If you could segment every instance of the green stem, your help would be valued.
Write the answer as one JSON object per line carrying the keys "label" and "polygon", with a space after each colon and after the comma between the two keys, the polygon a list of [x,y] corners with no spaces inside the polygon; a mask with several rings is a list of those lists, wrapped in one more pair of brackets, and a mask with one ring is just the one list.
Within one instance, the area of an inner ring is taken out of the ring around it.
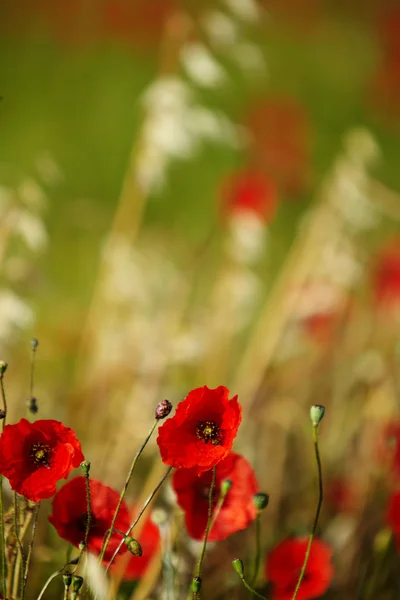
{"label": "green stem", "polygon": [[40,592],[38,597],[37,600],[41,600],[46,590],[52,581],[57,578],[57,577],[63,573],[64,569],[70,565],[74,565],[76,564],[78,559],[73,559],[64,565],[57,571],[51,575],[48,579]]}
{"label": "green stem", "polygon": [[317,527],[323,499],[323,489],[322,470],[320,457],[318,443],[318,425],[313,423],[313,435],[315,454],[318,468],[319,488],[319,497],[312,531],[309,540],[304,561],[292,599],[295,600],[299,591],[303,579],[305,574],[311,550]]}
{"label": "green stem", "polygon": [[99,558],[99,562],[102,563],[109,542],[119,513],[120,508],[124,499],[127,489],[131,479],[138,460],[140,456],[151,437],[159,421],[156,419],[149,432],[142,445],[136,454],[133,460],[121,494],[115,511],[111,525],[105,536],[101,552]]}
{"label": "green stem", "polygon": [[2,419],[2,430],[3,432],[6,424],[7,414],[7,404],[5,391],[4,384],[4,375],[0,375],[0,380],[1,394],[3,402],[3,409],[5,413],[4,419]]}
{"label": "green stem", "polygon": [[66,585],[64,588],[64,591],[63,600],[68,600],[68,597],[69,589]]}
{"label": "green stem", "polygon": [[16,560],[14,568],[14,573],[13,596],[17,597],[18,595],[19,580],[21,585],[21,591],[23,584],[23,578],[25,570],[25,561],[24,552],[21,540],[19,534],[19,518],[20,520],[19,511],[19,507],[18,496],[16,492],[14,492],[14,530],[16,542],[18,547],[19,555]]}
{"label": "green stem", "polygon": [[258,509],[257,513],[256,522],[256,554],[254,564],[254,570],[253,577],[251,583],[252,587],[254,587],[258,576],[261,558],[261,509]]}
{"label": "green stem", "polygon": [[31,538],[29,544],[27,557],[25,566],[25,570],[23,578],[22,596],[21,600],[24,600],[25,595],[25,591],[28,579],[29,568],[32,554],[33,548],[36,532],[38,515],[40,507],[40,502],[38,502],[33,510],[33,522],[32,527]]}
{"label": "green stem", "polygon": [[[134,521],[130,526],[128,530],[124,535],[130,535],[132,531],[144,513],[146,509],[170,473],[173,467],[169,467],[166,472],[157,485],[151,493],[145,502],[142,509]],[[122,539],[111,558],[108,564],[106,569],[106,573],[108,572],[111,566],[119,552],[124,542],[124,539]]]}
{"label": "green stem", "polygon": [[243,584],[252,594],[254,596],[263,600],[267,600],[267,598],[256,591],[248,584],[244,577],[240,576],[242,577],[240,577]]}
{"label": "green stem", "polygon": [[34,396],[33,395],[34,383],[34,375],[35,363],[36,349],[32,347],[31,369],[30,370],[30,397]]}
{"label": "green stem", "polygon": [[[212,479],[208,499],[208,515],[206,528],[204,536],[203,543],[197,566],[195,576],[201,579],[202,566],[206,550],[206,547],[211,526],[213,509],[213,495],[215,487],[216,479],[216,466],[214,466],[212,474]],[[194,600],[196,598],[196,594],[194,592],[193,596]]]}

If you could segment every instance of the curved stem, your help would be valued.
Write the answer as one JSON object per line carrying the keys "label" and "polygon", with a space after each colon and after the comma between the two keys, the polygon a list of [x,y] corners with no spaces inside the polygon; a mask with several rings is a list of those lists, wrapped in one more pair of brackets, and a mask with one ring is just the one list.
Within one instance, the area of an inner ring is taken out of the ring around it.
{"label": "curved stem", "polygon": [[251,584],[253,588],[257,580],[260,565],[261,555],[261,511],[259,508],[257,512],[256,523],[256,554],[254,564],[254,571]]}
{"label": "curved stem", "polygon": [[[197,566],[196,570],[195,577],[201,578],[202,566],[205,554],[208,537],[211,529],[212,516],[213,510],[213,495],[215,487],[216,479],[216,466],[213,467],[211,486],[210,487],[208,501],[208,515],[206,528],[204,536],[203,543]],[[193,593],[193,598],[196,598],[196,592]]]}
{"label": "curved stem", "polygon": [[3,432],[6,424],[7,414],[7,404],[5,391],[4,386],[4,375],[0,375],[0,380],[1,394],[3,402],[3,409],[5,413],[4,419],[2,419],[2,430]]}
{"label": "curved stem", "polygon": [[60,575],[61,575],[65,568],[72,564],[74,565],[76,564],[78,559],[73,559],[64,565],[57,571],[51,575],[48,579],[40,592],[38,598],[37,596],[37,600],[41,600],[42,599],[45,592],[48,587],[53,580]]}
{"label": "curved stem", "polygon": [[23,578],[22,596],[21,600],[24,600],[26,586],[27,584],[30,563],[36,532],[37,523],[38,515],[40,507],[40,502],[38,502],[34,508],[33,519],[32,531],[28,549],[28,553],[25,566],[25,570]]}
{"label": "curved stem", "polygon": [[[155,495],[170,473],[173,467],[169,467],[166,472],[157,485],[146,500],[142,509],[139,513],[135,520],[131,525],[125,534],[126,536],[131,534],[132,531],[136,525],[139,521],[143,514]],[[111,566],[119,552],[124,542],[124,539],[122,539],[113,554],[106,569],[106,573],[108,572]]]}
{"label": "curved stem", "polygon": [[323,499],[323,490],[322,469],[318,444],[318,425],[313,425],[313,435],[315,454],[318,468],[319,488],[319,497],[312,531],[309,540],[304,561],[292,599],[295,600],[299,591],[307,566],[310,554],[317,527]]}
{"label": "curved stem", "polygon": [[99,558],[100,563],[103,561],[106,550],[116,523],[120,508],[124,499],[127,489],[131,479],[138,460],[140,456],[151,437],[159,421],[156,419],[149,432],[141,447],[140,447],[133,460],[116,508],[111,525],[105,536],[101,552]]}

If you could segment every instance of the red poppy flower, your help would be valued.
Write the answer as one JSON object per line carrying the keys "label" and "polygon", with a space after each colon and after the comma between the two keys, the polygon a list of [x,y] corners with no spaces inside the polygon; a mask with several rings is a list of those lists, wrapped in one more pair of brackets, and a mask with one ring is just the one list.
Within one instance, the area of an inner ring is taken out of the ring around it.
{"label": "red poppy flower", "polygon": [[193,390],[189,393],[185,400],[179,403],[173,417],[169,419],[160,427],[157,441],[162,459],[165,464],[178,468],[195,468],[199,474],[212,468],[225,458],[230,451],[241,420],[241,409],[236,396],[229,401],[229,390],[222,386],[212,390],[205,386]]}
{"label": "red poppy flower", "polygon": [[384,246],[377,258],[373,272],[373,288],[374,298],[377,305],[382,308],[391,310],[396,309],[400,306],[400,237]]}
{"label": "red poppy flower", "polygon": [[224,181],[221,192],[224,212],[230,214],[234,214],[248,212],[254,213],[267,223],[271,221],[275,214],[277,205],[277,190],[274,182],[257,171],[248,169],[233,173]]}
{"label": "red poppy flower", "polygon": [[32,423],[25,419],[21,419],[17,424],[6,425],[0,439],[0,473],[8,478],[12,489],[18,493],[35,502],[51,497],[55,493],[58,480],[67,478],[71,470],[79,466],[84,459],[79,441],[77,439],[73,430],[54,420],[38,420]]}
{"label": "red poppy flower", "polygon": [[[142,556],[131,556],[121,574],[123,580],[137,580],[141,578],[147,569],[156,552],[159,550],[161,541],[159,528],[155,524],[149,517],[145,522],[142,530],[137,538],[140,544],[142,551]],[[127,558],[125,557],[115,561],[110,569],[114,572],[120,573],[121,563]]]}
{"label": "red poppy flower", "polygon": [[[85,538],[87,515],[86,485],[85,478],[81,476],[73,479],[62,487],[55,496],[52,503],[52,513],[49,517],[49,521],[53,524],[60,536],[77,547]],[[104,537],[110,527],[120,495],[110,487],[95,479],[90,479],[91,508],[92,518],[88,541],[88,549],[95,554],[100,553]],[[123,501],[114,527],[123,531],[128,530],[130,523],[129,512],[125,502]],[[119,534],[114,533],[111,537],[104,558],[105,563],[110,559],[121,539]],[[121,553],[126,551],[125,545],[121,547]]]}
{"label": "red poppy flower", "polygon": [[[308,543],[308,538],[291,538],[285,540],[276,546],[267,557],[266,566],[266,578],[273,583],[273,600],[291,600],[293,596],[304,560]],[[319,597],[328,589],[333,576],[333,566],[331,562],[332,554],[331,548],[325,543],[318,539],[314,539],[311,550],[304,578],[297,596],[297,600],[306,600]]]}
{"label": "red poppy flower", "polygon": [[[213,496],[213,506],[217,504],[220,494],[221,483],[228,478],[232,483],[209,536],[209,541],[219,541],[238,531],[245,529],[256,517],[257,511],[253,501],[253,496],[258,490],[258,485],[253,469],[245,458],[232,452],[217,465],[215,490]],[[179,506],[185,511],[185,521],[187,530],[191,538],[198,540],[203,539],[208,517],[208,499],[212,476],[212,471],[208,471],[198,476],[196,471],[192,469],[180,469],[174,473],[173,484]]]}
{"label": "red poppy flower", "polygon": [[310,149],[310,128],[307,113],[294,99],[287,97],[271,97],[258,99],[249,109],[244,120],[246,125],[252,134],[253,142],[252,152],[262,171],[268,173],[277,183],[284,195],[295,196],[305,192],[309,189],[312,176]]}

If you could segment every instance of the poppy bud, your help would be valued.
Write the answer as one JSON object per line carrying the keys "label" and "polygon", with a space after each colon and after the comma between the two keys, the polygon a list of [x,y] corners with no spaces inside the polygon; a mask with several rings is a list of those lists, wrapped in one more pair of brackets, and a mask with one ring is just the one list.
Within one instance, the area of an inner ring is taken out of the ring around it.
{"label": "poppy bud", "polygon": [[310,416],[313,426],[318,426],[320,422],[323,418],[325,413],[325,407],[322,405],[313,405],[310,410]]}
{"label": "poppy bud", "polygon": [[131,554],[135,556],[140,557],[142,556],[142,549],[140,543],[136,540],[130,536],[125,536],[124,541],[124,542]]}
{"label": "poppy bud", "polygon": [[0,420],[4,419],[6,416],[6,412],[2,409],[0,409]]}
{"label": "poppy bud", "polygon": [[31,397],[28,401],[27,403],[29,412],[33,414],[36,414],[38,411],[37,399],[35,397]]}
{"label": "poppy bud", "polygon": [[31,346],[33,351],[37,351],[36,350],[39,344],[39,342],[37,338],[32,338],[30,341]]}
{"label": "poppy bud", "polygon": [[172,409],[172,405],[169,401],[165,399],[165,400],[159,402],[156,408],[155,415],[155,419],[159,420],[163,419],[169,415]]}
{"label": "poppy bud", "polygon": [[221,482],[220,489],[220,493],[224,498],[229,491],[233,484],[233,483],[230,479],[226,479]]}
{"label": "poppy bud", "polygon": [[259,492],[261,493],[256,493],[253,497],[253,501],[255,505],[258,510],[263,510],[268,506],[269,500],[269,495],[264,493]]}
{"label": "poppy bud", "polygon": [[63,578],[64,586],[67,588],[69,588],[72,582],[72,576],[70,572],[68,571],[67,571],[63,574]]}
{"label": "poppy bud", "polygon": [[72,584],[73,588],[73,592],[76,593],[80,590],[84,582],[84,581],[83,577],[76,575],[77,576],[73,576]]}
{"label": "poppy bud", "polygon": [[239,558],[232,560],[232,564],[235,570],[241,578],[244,578],[244,572],[243,561]]}
{"label": "poppy bud", "polygon": [[2,377],[7,369],[8,365],[6,362],[1,360],[0,363],[0,378]]}
{"label": "poppy bud", "polygon": [[201,589],[202,584],[202,580],[201,578],[197,576],[192,579],[192,586],[191,584],[192,592],[195,593],[199,593]]}
{"label": "poppy bud", "polygon": [[80,465],[81,468],[85,476],[88,476],[90,471],[91,464],[90,462],[85,460]]}

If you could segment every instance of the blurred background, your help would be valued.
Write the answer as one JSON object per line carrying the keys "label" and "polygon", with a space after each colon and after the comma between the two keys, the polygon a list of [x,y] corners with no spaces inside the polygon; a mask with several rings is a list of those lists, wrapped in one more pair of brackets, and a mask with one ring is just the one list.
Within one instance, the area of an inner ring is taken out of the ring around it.
{"label": "blurred background", "polygon": [[[262,488],[272,496],[263,520],[264,549],[291,533],[308,532],[316,504],[316,477],[308,410],[313,402],[327,405],[320,441],[326,494],[320,532],[334,547],[336,576],[327,598],[370,598],[399,598],[396,552],[376,577],[376,563],[391,542],[382,543],[387,498],[397,484],[385,460],[396,450],[397,439],[386,433],[397,424],[399,407],[400,251],[400,177],[398,155],[400,128],[400,6],[388,0],[71,0],[67,3],[54,0],[0,0],[0,340],[1,358],[8,362],[7,383],[13,421],[24,415],[29,394],[30,337],[38,337],[35,391],[41,418],[59,418],[77,431],[95,476],[118,488],[123,482],[132,457],[150,427],[156,403],[166,397],[176,404],[192,387],[226,385],[243,405],[244,419],[235,449],[251,460]],[[228,540],[209,558],[207,580],[215,598],[230,597],[245,597],[231,573],[229,557],[247,542],[241,534]],[[143,474],[151,468],[149,481],[134,482],[133,495],[152,488],[163,471],[154,441],[142,463]],[[49,563],[50,534],[43,525],[41,561]]]}

